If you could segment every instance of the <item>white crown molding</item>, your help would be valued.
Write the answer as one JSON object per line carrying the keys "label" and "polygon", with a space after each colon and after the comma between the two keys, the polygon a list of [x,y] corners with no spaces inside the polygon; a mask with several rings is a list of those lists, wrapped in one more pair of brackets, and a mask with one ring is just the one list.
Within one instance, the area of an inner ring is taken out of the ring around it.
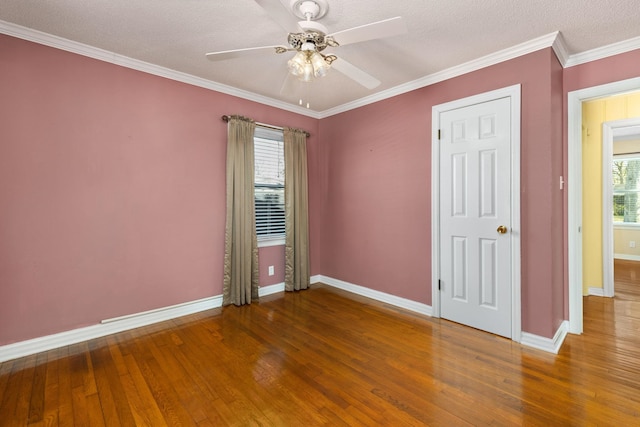
{"label": "white crown molding", "polygon": [[523,332],[520,343],[523,345],[556,354],[558,353],[565,339],[569,329],[569,324],[568,320],[564,320],[560,325],[553,338],[547,338],[529,333]]}
{"label": "white crown molding", "polygon": [[101,49],[0,20],[0,33],[45,45],[128,68],[177,81],[226,94],[316,119],[320,119],[358,108],[459,76],[475,71],[546,48],[552,47],[561,64],[565,68],[627,52],[640,48],[640,37],[635,38],[577,54],[569,55],[566,45],[559,31],[554,32],[520,44],[415,80],[320,112],[316,111],[191,75],[134,59]]}
{"label": "white crown molding", "polygon": [[555,32],[485,56],[415,80],[339,106],[325,110],[320,113],[320,118],[324,118],[354,109],[415,90],[475,71],[519,57],[545,48],[552,47],[557,39],[559,32]]}
{"label": "white crown molding", "polygon": [[386,293],[350,283],[344,281],[321,275],[317,275],[312,277],[311,283],[321,283],[347,291],[359,295],[369,298],[418,313],[428,316],[432,316],[432,307],[428,305]]}
{"label": "white crown molding", "polygon": [[631,39],[583,52],[571,55],[564,66],[566,68],[586,63],[616,55],[626,53],[640,48],[640,36]]}
{"label": "white crown molding", "polygon": [[139,71],[195,86],[211,90],[295,113],[314,118],[319,119],[319,113],[309,109],[257,94],[177,71],[117,54],[113,52],[80,43],[0,20],[0,33],[84,56]]}
{"label": "white crown molding", "polygon": [[556,37],[551,46],[562,67],[566,67],[565,63],[566,64],[570,57],[566,44],[562,35],[562,33],[558,32]]}
{"label": "white crown molding", "polygon": [[320,112],[320,118],[324,118],[354,109],[443,81],[530,53],[549,47],[552,48],[563,68],[566,68],[604,58],[640,49],[640,37],[638,37],[581,53],[570,55],[561,33],[557,31],[552,33],[460,65],[424,77],[366,97]]}

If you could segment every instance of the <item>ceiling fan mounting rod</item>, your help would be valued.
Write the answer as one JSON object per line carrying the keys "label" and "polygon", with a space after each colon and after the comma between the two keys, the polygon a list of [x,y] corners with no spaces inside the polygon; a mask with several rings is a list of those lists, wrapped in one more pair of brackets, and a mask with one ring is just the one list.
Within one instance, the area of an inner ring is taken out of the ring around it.
{"label": "ceiling fan mounting rod", "polygon": [[298,6],[300,10],[305,17],[307,21],[313,20],[318,13],[320,9],[318,5],[314,1],[310,0],[309,1],[305,1]]}
{"label": "ceiling fan mounting rod", "polygon": [[328,4],[326,0],[291,0],[290,6],[294,15],[304,20],[309,21],[322,18],[326,14],[328,10]]}

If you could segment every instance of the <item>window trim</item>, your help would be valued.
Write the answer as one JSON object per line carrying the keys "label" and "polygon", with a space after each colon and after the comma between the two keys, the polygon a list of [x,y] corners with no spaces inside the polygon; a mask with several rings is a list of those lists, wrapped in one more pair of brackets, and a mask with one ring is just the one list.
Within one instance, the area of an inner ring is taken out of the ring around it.
{"label": "window trim", "polygon": [[285,238],[283,237],[270,237],[268,238],[259,239],[258,242],[258,248],[276,246],[281,246],[285,245]]}
{"label": "window trim", "polygon": [[640,229],[640,223],[636,223],[614,222],[613,224],[613,228],[616,229],[636,229],[634,230]]}

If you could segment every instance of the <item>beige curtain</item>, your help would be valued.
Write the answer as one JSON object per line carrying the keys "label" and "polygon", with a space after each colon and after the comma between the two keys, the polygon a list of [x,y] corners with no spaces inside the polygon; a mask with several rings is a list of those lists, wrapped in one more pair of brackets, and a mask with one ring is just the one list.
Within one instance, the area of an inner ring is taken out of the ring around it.
{"label": "beige curtain", "polygon": [[239,116],[230,116],[228,124],[226,191],[227,208],[226,217],[224,271],[223,305],[233,304],[237,305],[248,304],[258,299],[258,252],[255,225],[254,196],[254,133],[256,125],[252,120]]}
{"label": "beige curtain", "polygon": [[294,129],[284,128],[285,181],[285,291],[291,291],[307,289],[310,283],[308,213],[306,132]]}

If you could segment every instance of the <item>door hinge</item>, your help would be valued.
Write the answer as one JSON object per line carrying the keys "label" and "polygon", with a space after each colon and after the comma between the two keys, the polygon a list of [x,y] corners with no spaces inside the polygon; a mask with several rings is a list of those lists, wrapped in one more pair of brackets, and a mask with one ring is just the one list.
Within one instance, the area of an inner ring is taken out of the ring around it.
{"label": "door hinge", "polygon": [[441,131],[442,130],[438,129],[438,135],[437,137],[439,141],[441,138]]}

